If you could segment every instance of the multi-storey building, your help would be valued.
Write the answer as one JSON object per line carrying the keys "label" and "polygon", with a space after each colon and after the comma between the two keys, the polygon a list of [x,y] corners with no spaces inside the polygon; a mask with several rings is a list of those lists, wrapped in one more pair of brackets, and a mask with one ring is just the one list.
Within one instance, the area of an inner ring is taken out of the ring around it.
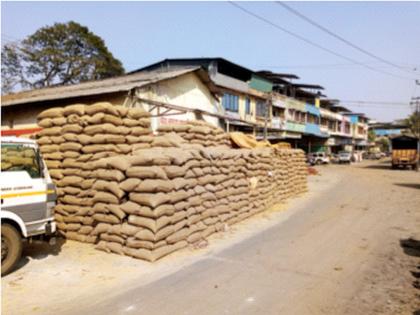
{"label": "multi-storey building", "polygon": [[259,75],[253,71],[222,58],[186,58],[182,59],[166,59],[132,72],[137,73],[153,71],[164,72],[198,66],[204,69],[208,74],[210,78],[217,88],[217,93],[220,98],[221,114],[225,115],[225,119],[220,119],[220,123],[228,131],[240,131],[256,133],[265,126],[267,121],[268,128],[271,128],[272,111],[268,103],[273,85],[271,81]]}

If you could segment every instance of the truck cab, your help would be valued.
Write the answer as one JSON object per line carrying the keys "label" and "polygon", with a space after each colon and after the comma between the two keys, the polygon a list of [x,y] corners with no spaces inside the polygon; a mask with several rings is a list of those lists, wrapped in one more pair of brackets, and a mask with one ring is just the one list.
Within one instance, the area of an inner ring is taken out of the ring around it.
{"label": "truck cab", "polygon": [[24,239],[47,238],[55,233],[56,228],[53,211],[56,201],[56,190],[40,153],[38,146],[34,140],[11,137],[1,137],[1,171],[0,175],[1,203],[1,251],[2,267],[1,274],[4,275],[13,270],[21,255]]}

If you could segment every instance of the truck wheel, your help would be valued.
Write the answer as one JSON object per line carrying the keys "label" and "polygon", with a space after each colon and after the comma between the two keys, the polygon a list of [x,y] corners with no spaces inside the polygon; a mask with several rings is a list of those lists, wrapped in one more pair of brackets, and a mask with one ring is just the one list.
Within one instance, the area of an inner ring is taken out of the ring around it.
{"label": "truck wheel", "polygon": [[9,224],[2,224],[1,227],[1,276],[5,275],[12,271],[16,264],[19,260],[21,256],[22,250],[22,242],[20,234],[16,229],[16,228]]}

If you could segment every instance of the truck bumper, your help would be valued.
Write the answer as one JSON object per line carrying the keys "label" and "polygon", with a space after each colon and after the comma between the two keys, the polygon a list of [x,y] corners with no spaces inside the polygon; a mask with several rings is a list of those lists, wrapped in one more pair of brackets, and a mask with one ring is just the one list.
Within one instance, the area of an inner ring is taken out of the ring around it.
{"label": "truck bumper", "polygon": [[46,219],[27,223],[26,225],[27,231],[27,236],[29,237],[43,234],[46,235],[52,235],[55,233],[56,229],[56,224],[53,217],[51,217]]}

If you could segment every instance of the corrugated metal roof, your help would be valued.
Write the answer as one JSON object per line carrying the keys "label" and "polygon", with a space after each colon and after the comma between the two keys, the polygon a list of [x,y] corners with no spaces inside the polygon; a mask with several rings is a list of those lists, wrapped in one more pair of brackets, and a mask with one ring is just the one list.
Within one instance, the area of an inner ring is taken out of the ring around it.
{"label": "corrugated metal roof", "polygon": [[108,79],[86,82],[74,85],[60,86],[31,90],[13,94],[5,95],[1,97],[1,106],[9,106],[21,104],[70,98],[75,97],[86,96],[110,93],[128,91],[134,88],[148,85],[157,82],[173,78],[192,72],[199,71],[202,67],[186,67],[183,69],[162,72],[156,71],[136,73],[130,74]]}

